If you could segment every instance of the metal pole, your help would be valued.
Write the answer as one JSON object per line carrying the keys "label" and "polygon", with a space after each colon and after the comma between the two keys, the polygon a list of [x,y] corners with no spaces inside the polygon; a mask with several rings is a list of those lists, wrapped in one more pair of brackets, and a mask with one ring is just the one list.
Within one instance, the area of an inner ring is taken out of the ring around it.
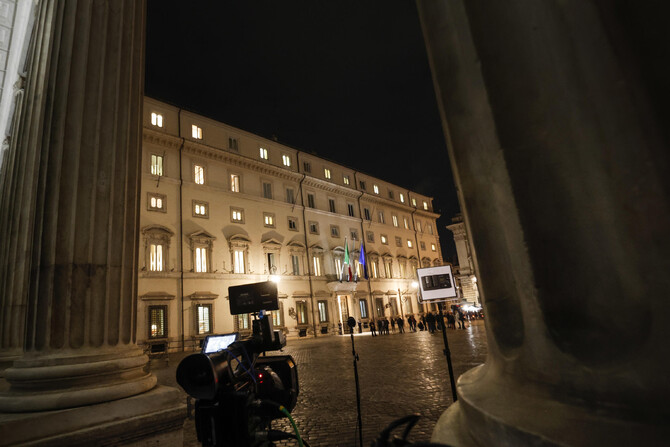
{"label": "metal pole", "polygon": [[362,430],[361,405],[360,400],[360,390],[358,373],[357,368],[357,363],[359,358],[355,350],[354,343],[354,329],[356,322],[353,317],[349,317],[347,323],[350,328],[350,332],[352,347],[353,363],[354,369],[356,390],[357,412],[358,416],[359,438],[359,445],[363,447]]}
{"label": "metal pole", "polygon": [[457,395],[453,370],[450,353],[446,331],[446,325],[444,321],[442,306],[443,308],[442,303],[438,303],[439,315],[442,328],[442,332],[445,349],[444,348],[444,353],[446,357],[447,362],[453,400],[455,403],[457,400]]}

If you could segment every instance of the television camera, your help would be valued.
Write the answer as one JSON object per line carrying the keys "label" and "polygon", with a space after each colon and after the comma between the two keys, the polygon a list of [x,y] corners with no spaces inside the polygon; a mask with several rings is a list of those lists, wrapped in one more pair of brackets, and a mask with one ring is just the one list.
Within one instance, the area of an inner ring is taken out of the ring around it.
{"label": "television camera", "polygon": [[238,340],[238,333],[208,336],[205,340],[202,351],[184,358],[177,368],[177,382],[195,401],[195,420],[198,439],[204,446],[272,446],[274,441],[293,438],[301,441],[298,433],[293,434],[270,429],[271,420],[288,417],[294,427],[290,413],[296,405],[299,389],[296,363],[289,355],[265,356],[266,351],[279,350],[287,344],[283,332],[273,330],[271,318],[264,312],[279,309],[276,283],[268,282],[229,287],[230,309],[232,315],[247,313],[253,314],[252,336]]}

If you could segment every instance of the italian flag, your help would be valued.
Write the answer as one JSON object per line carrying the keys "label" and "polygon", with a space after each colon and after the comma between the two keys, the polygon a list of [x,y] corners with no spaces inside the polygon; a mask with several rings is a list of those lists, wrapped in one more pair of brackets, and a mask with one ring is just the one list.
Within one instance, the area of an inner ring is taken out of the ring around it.
{"label": "italian flag", "polygon": [[345,252],[343,264],[342,269],[343,277],[346,268],[347,276],[347,280],[349,283],[352,279],[352,272],[349,257],[348,243],[346,239],[345,237]]}

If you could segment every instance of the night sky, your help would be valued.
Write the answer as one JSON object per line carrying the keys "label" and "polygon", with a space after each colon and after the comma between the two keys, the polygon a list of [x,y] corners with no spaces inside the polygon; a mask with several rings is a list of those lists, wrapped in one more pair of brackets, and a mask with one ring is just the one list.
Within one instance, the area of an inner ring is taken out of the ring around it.
{"label": "night sky", "polygon": [[345,0],[316,2],[312,0],[190,1],[148,0],[145,95],[152,97],[279,142],[302,151],[310,152],[434,198],[434,209],[442,215],[438,224],[444,260],[455,261],[455,252],[452,234],[445,227],[459,210],[415,2],[410,0]]}

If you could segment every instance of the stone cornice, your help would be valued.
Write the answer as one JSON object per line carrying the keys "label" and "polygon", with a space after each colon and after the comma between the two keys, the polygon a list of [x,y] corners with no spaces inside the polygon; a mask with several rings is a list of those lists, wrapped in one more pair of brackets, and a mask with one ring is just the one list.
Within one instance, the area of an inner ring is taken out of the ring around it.
{"label": "stone cornice", "polygon": [[306,176],[303,185],[310,187],[316,188],[324,191],[354,199],[360,196],[360,192],[354,189],[343,186],[338,185],[334,183],[319,179],[314,177]]}
{"label": "stone cornice", "polygon": [[246,157],[220,149],[215,148],[189,140],[187,140],[184,145],[183,152],[194,155],[222,162],[234,166],[243,168],[278,178],[297,182],[302,178],[302,174]]}
{"label": "stone cornice", "polygon": [[143,141],[149,143],[172,149],[177,149],[181,146],[182,140],[181,138],[162,132],[160,132],[147,128],[143,128]]}

